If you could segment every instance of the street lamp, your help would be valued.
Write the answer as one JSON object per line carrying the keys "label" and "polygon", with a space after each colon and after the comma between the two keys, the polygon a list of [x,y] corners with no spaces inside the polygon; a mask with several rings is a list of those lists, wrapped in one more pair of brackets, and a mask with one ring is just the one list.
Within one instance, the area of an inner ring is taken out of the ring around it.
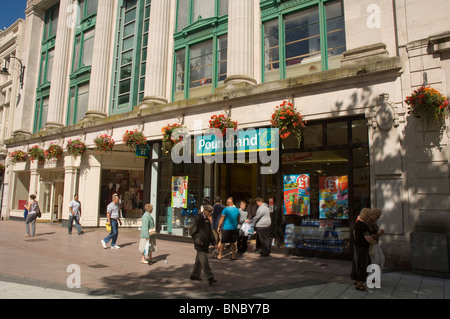
{"label": "street lamp", "polygon": [[7,64],[10,64],[10,59],[13,58],[20,62],[20,80],[21,90],[23,87],[24,76],[25,70],[25,66],[23,66],[22,61],[19,59],[13,56],[12,56],[5,58],[5,66],[0,70],[0,74],[9,76],[10,74],[7,67]]}

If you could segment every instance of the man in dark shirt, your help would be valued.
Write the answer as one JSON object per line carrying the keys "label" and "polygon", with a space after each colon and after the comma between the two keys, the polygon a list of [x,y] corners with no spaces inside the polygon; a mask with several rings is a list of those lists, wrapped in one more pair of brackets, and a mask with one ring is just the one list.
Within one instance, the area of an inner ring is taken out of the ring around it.
{"label": "man in dark shirt", "polygon": [[[212,225],[211,225],[214,236],[216,240],[216,243],[219,243],[220,241],[219,233],[217,231],[219,224],[220,219],[222,215],[222,213],[225,208],[225,206],[221,203],[221,199],[220,196],[215,196],[215,203],[213,206],[212,221]],[[217,251],[218,247],[216,244],[215,248]]]}

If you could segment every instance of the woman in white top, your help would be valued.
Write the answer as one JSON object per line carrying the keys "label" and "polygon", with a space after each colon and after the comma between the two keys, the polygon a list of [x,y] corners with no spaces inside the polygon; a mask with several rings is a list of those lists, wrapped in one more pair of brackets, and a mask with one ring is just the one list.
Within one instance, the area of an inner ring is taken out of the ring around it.
{"label": "woman in white top", "polygon": [[[26,219],[26,233],[25,237],[34,237],[35,235],[37,212],[39,209],[38,202],[36,201],[36,197],[33,193],[31,196],[30,194],[30,202],[27,204],[25,206],[28,211],[28,213]],[[30,234],[30,230],[29,225],[31,222],[31,236]]]}

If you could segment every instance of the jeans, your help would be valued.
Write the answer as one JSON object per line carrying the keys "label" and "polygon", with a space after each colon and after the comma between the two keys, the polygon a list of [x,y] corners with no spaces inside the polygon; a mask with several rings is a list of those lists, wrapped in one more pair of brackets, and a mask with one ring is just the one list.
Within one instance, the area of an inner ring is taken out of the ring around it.
{"label": "jeans", "polygon": [[36,221],[37,217],[36,213],[28,213],[27,217],[26,218],[26,234],[29,235],[30,235],[29,223],[30,224],[31,222],[31,236],[35,236]]}
{"label": "jeans", "polygon": [[78,215],[74,216],[70,213],[69,215],[68,232],[70,235],[72,232],[73,221],[75,221],[75,225],[79,235],[82,231],[81,226],[79,222],[80,217]]}
{"label": "jeans", "polygon": [[118,221],[115,219],[110,218],[111,224],[111,232],[108,236],[104,238],[104,242],[107,243],[111,240],[111,247],[115,246],[118,236]]}

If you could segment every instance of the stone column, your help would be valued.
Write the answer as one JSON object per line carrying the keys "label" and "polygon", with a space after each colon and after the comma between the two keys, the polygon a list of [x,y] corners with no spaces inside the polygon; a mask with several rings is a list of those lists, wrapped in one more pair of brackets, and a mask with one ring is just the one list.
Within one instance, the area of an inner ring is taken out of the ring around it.
{"label": "stone column", "polygon": [[26,17],[26,21],[24,25],[23,40],[23,47],[21,59],[24,66],[26,67],[24,77],[24,85],[23,89],[19,91],[20,96],[18,104],[14,111],[14,120],[11,124],[13,127],[13,136],[27,136],[31,134],[33,129],[33,123],[36,101],[36,89],[39,70],[40,66],[42,31],[44,17],[44,13],[31,4],[25,11]]}
{"label": "stone column", "polygon": [[254,64],[254,0],[229,0],[228,35],[228,76],[224,83],[227,85],[242,84],[256,84],[254,72],[255,65]]}
{"label": "stone column", "polygon": [[82,224],[88,227],[95,227],[99,226],[99,212],[100,198],[101,168],[101,154],[86,153],[80,165],[79,196],[82,206]]}
{"label": "stone column", "polygon": [[110,55],[113,51],[111,49],[112,36],[114,25],[114,12],[117,2],[114,0],[99,0],[98,4],[93,55],[89,93],[88,110],[86,114],[86,118],[99,118],[107,116],[108,87],[109,87],[111,75],[110,60]]}
{"label": "stone column", "polygon": [[[63,205],[62,220],[69,220],[69,206],[70,202],[73,198],[76,191],[77,173],[77,169],[80,164],[80,157],[73,157],[72,154],[64,157],[65,164],[64,162],[64,184],[63,201]],[[83,216],[83,209],[82,214]],[[81,207],[84,208],[84,206]]]}
{"label": "stone column", "polygon": [[72,4],[73,0],[61,0],[60,4],[58,22],[55,45],[55,53],[54,57],[48,110],[47,121],[45,125],[45,129],[59,128],[64,126],[64,121],[63,116],[66,109],[66,92],[68,91],[67,82],[70,69],[68,64],[70,57],[73,52],[71,44],[71,27],[68,23],[72,14],[68,8]]}
{"label": "stone column", "polygon": [[144,108],[145,107],[152,103],[161,104],[167,103],[168,99],[166,95],[167,73],[168,57],[169,59],[168,49],[170,34],[169,36],[170,10],[170,5],[171,1],[163,0],[153,0],[151,7],[147,56],[144,96],[142,103]]}

